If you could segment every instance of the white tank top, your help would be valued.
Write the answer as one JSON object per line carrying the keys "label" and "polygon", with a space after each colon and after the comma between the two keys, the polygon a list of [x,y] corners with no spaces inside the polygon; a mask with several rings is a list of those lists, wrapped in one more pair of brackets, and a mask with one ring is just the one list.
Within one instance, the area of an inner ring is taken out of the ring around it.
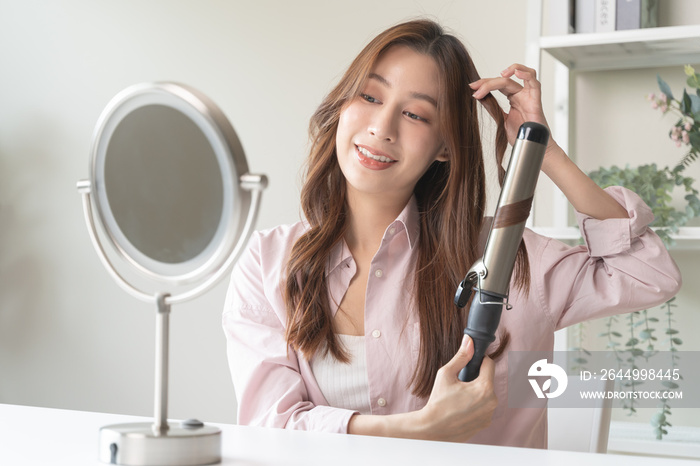
{"label": "white tank top", "polygon": [[311,362],[311,369],[323,394],[330,406],[357,411],[362,414],[370,414],[369,388],[367,371],[365,345],[365,336],[359,336],[338,334],[340,341],[344,346],[350,357],[350,364],[342,363],[333,358],[330,352],[323,356],[315,356]]}

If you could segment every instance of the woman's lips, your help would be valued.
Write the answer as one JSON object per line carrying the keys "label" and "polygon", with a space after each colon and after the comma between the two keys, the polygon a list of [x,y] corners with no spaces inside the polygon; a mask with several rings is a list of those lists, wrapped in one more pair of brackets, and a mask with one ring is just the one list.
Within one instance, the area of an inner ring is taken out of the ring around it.
{"label": "woman's lips", "polygon": [[397,161],[383,153],[361,145],[356,145],[356,153],[359,163],[368,169],[377,170],[382,170],[390,167],[390,166]]}

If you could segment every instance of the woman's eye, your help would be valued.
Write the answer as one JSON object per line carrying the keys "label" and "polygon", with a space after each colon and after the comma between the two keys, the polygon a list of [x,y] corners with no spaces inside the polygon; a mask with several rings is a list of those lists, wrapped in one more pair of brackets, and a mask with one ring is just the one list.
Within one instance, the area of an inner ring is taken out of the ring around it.
{"label": "woman's eye", "polygon": [[373,103],[378,103],[379,101],[373,97],[367,94],[363,94],[365,93],[359,95],[368,102]]}
{"label": "woman's eye", "polygon": [[411,112],[406,111],[406,112],[403,113],[408,117],[414,120],[426,122],[429,121],[424,118]]}

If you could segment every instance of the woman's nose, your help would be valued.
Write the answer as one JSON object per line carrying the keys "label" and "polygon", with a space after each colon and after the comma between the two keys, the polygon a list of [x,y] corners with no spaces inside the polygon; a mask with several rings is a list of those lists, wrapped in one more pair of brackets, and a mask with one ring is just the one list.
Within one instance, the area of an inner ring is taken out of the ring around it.
{"label": "woman's nose", "polygon": [[396,140],[398,129],[398,120],[395,116],[395,112],[387,106],[385,106],[377,110],[377,111],[373,116],[368,127],[368,132],[372,135],[382,140],[389,142],[395,142]]}

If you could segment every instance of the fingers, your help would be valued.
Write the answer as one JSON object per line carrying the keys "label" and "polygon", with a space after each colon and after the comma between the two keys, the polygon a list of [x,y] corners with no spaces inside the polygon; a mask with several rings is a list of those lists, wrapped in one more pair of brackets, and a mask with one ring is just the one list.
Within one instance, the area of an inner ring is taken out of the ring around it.
{"label": "fingers", "polygon": [[[469,84],[472,89],[474,89],[473,97],[478,99],[482,98],[489,93],[497,90],[508,97],[519,92],[523,89],[540,89],[540,84],[537,79],[535,70],[520,64],[513,64],[501,72],[501,78],[483,78]],[[510,78],[515,77],[523,81],[522,85]]]}
{"label": "fingers", "polygon": [[540,82],[537,80],[536,71],[533,69],[520,64],[513,64],[501,72],[501,76],[509,78],[513,76],[523,81],[523,87],[526,89],[540,89]]}
{"label": "fingers", "polygon": [[527,67],[521,64],[515,64],[511,65],[501,72],[501,76],[509,77],[515,74],[517,78],[523,79],[536,80],[536,71],[532,68]]}
{"label": "fingers", "polygon": [[451,376],[457,377],[462,368],[472,359],[474,352],[473,340],[468,335],[464,335],[462,342],[457,352],[450,361],[443,366],[444,371]]}
{"label": "fingers", "polygon": [[497,90],[507,96],[513,95],[521,90],[524,87],[506,76],[499,78],[483,78],[470,84],[470,88],[474,89],[473,97],[477,99],[481,99],[489,93]]}

